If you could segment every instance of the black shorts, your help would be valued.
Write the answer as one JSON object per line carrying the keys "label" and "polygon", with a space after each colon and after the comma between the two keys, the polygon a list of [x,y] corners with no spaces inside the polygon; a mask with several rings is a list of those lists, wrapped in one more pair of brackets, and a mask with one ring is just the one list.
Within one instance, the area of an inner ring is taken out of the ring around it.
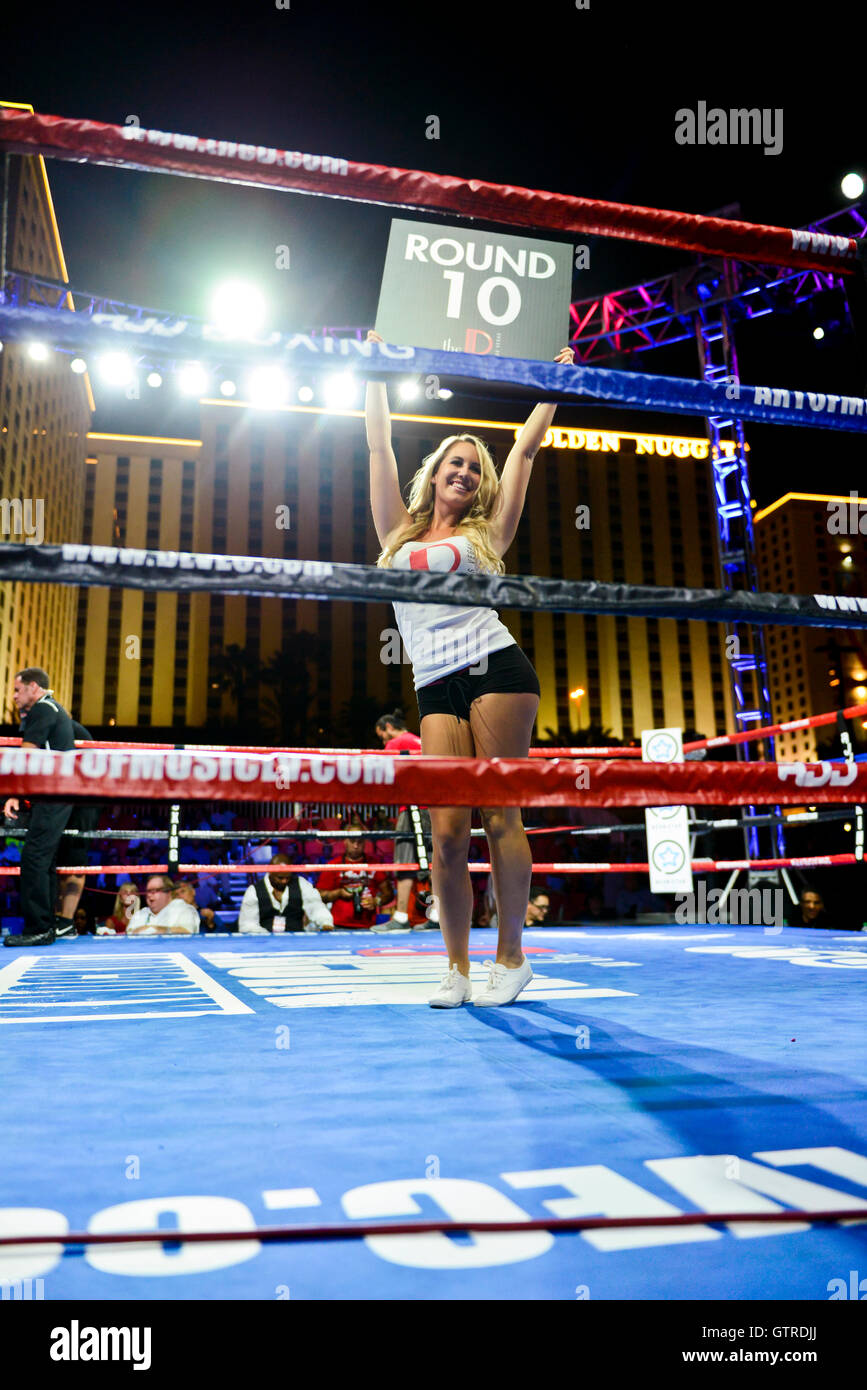
{"label": "black shorts", "polygon": [[490,656],[487,663],[487,670],[481,674],[471,674],[472,666],[466,667],[419,689],[416,693],[420,720],[429,714],[440,713],[449,714],[468,721],[471,703],[482,695],[490,693],[532,693],[540,697],[540,685],[533,666],[517,644],[513,643]]}

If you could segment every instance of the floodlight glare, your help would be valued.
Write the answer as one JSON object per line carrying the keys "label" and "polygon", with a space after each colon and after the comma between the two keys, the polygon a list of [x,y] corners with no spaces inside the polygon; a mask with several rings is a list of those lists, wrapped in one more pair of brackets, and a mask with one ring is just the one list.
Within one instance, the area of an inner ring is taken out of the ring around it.
{"label": "floodlight glare", "polygon": [[399,384],[398,392],[400,399],[407,401],[411,401],[417,398],[419,394],[419,386],[416,380],[411,378],[403,381]]}
{"label": "floodlight glare", "polygon": [[252,284],[237,280],[226,282],[218,287],[211,300],[211,318],[215,326],[228,336],[234,338],[244,338],[251,337],[260,332],[264,324],[266,312],[265,300],[260,290]]}
{"label": "floodlight glare", "polygon": [[314,397],[314,390],[309,386],[305,385],[298,389],[298,399],[304,403],[311,401]]}
{"label": "floodlight glare", "polygon": [[155,389],[161,387],[163,379],[161,375],[155,371],[151,371],[146,378],[148,386]]}
{"label": "floodlight glare", "polygon": [[225,397],[233,397],[236,393],[236,385],[234,381],[227,379],[220,383],[220,392]]}
{"label": "floodlight glare", "polygon": [[850,172],[841,180],[841,190],[846,198],[853,200],[860,199],[864,191],[864,182],[861,176],[854,172]]}
{"label": "floodlight glare", "polygon": [[128,355],[122,352],[110,352],[102,355],[99,359],[98,366],[100,378],[105,384],[118,387],[130,384],[134,375],[133,363]]}
{"label": "floodlight glare", "polygon": [[27,349],[29,357],[35,361],[47,361],[49,354],[49,349],[43,342],[34,341],[29,344]]}
{"label": "floodlight glare", "polygon": [[76,374],[83,374],[87,369],[87,365],[85,360],[79,357],[76,357],[71,361],[70,366],[72,372]]}
{"label": "floodlight glare", "polygon": [[333,409],[349,409],[357,403],[357,381],[348,371],[328,377],[324,384],[323,392],[327,405]]}
{"label": "floodlight glare", "polygon": [[252,370],[247,380],[247,392],[250,400],[257,407],[266,409],[279,407],[285,403],[289,390],[289,381],[283,369],[275,365],[264,365]]}
{"label": "floodlight glare", "polygon": [[200,397],[206,393],[208,386],[208,376],[199,362],[189,362],[180,370],[178,381],[179,387],[182,393],[186,395]]}

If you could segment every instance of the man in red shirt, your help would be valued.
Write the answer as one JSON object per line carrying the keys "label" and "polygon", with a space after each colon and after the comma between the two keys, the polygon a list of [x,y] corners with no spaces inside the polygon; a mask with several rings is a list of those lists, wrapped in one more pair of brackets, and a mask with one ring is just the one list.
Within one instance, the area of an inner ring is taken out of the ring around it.
{"label": "man in red shirt", "polygon": [[353,867],[364,863],[364,852],[361,835],[352,835],[344,839],[344,853],[338,858],[331,861],[318,878],[317,889],[324,903],[329,906],[335,927],[369,929],[374,925],[378,912],[394,898],[389,874]]}
{"label": "man in red shirt", "polygon": [[[398,751],[410,755],[421,751],[421,739],[408,730],[401,711],[397,710],[390,714],[383,715],[377,722],[376,731],[386,751]],[[411,808],[401,806],[395,829],[395,863],[418,863],[418,852]],[[409,908],[411,891],[417,871],[397,872],[397,905],[389,929],[404,929],[417,923],[410,921]],[[430,814],[426,808],[414,808],[418,814],[429,863],[432,850]],[[435,907],[430,907],[431,916],[424,924],[436,922]]]}

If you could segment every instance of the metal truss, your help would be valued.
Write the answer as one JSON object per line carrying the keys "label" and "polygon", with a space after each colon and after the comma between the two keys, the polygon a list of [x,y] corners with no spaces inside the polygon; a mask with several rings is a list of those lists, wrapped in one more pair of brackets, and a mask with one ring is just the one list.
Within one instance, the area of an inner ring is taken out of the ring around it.
{"label": "metal truss", "polygon": [[[570,304],[572,335],[570,342],[580,363],[590,365],[622,355],[674,344],[694,337],[696,316],[718,305],[727,304],[732,324],[776,312],[786,312],[823,292],[842,287],[844,277],[834,272],[803,271],[715,258],[639,285]],[[809,225],[809,230],[861,238],[867,231],[867,219],[858,206],[850,206]]]}
{"label": "metal truss", "polygon": [[[734,406],[730,414],[706,417],[717,518],[719,563],[721,586],[731,590],[754,590],[758,588],[749,479],[743,426]],[[726,626],[726,654],[736,731],[741,732],[752,723],[759,726],[773,724],[763,629],[758,625],[735,623]],[[738,364],[729,306],[723,303],[702,308],[695,316],[694,330],[702,376],[707,382],[730,382],[732,402],[737,400]],[[760,855],[758,826],[744,824],[745,850],[749,858],[770,857]],[[737,744],[739,761],[757,757],[758,742]],[[765,739],[767,760],[775,760],[774,739]],[[784,854],[782,825],[775,832],[779,857]],[[744,812],[745,817],[755,817],[755,808],[747,807]]]}

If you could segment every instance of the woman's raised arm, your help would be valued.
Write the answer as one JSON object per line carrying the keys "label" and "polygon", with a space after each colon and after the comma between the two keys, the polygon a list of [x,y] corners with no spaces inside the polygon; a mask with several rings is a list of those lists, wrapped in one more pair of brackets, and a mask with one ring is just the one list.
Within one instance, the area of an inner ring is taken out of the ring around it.
{"label": "woman's raised arm", "polygon": [[[534,407],[509,453],[500,478],[500,505],[490,526],[489,536],[493,547],[501,557],[511,546],[520,521],[535,455],[542,443],[556,411],[556,403],[543,403]],[[554,361],[562,365],[572,365],[574,361],[574,350],[568,347],[560,350]]]}
{"label": "woman's raised arm", "polygon": [[[390,533],[412,520],[401,495],[397,463],[391,443],[391,424],[386,385],[382,382],[368,381],[366,389],[365,415],[368,447],[370,451],[370,498],[374,524],[380,544],[383,548]],[[368,333],[368,341],[384,341],[371,329]]]}

